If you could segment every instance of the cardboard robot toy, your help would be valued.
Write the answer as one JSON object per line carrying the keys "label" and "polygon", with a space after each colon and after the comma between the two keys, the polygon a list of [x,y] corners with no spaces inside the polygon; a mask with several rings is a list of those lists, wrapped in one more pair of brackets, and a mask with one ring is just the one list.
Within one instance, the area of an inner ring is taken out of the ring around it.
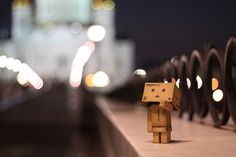
{"label": "cardboard robot toy", "polygon": [[173,83],[158,83],[146,82],[144,88],[143,96],[141,101],[147,105],[147,120],[148,132],[153,132],[153,143],[170,143],[171,139],[171,129],[172,131],[171,122],[171,111],[179,109],[180,101],[181,97],[181,93],[177,86]]}

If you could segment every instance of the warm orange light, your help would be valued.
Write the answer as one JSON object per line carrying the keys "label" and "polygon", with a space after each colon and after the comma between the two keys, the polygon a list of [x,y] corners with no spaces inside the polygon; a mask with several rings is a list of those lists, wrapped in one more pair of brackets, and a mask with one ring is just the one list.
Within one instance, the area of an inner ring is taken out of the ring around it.
{"label": "warm orange light", "polygon": [[115,7],[115,2],[112,0],[93,0],[92,7],[93,9],[100,10],[104,9],[105,10],[113,10]]}
{"label": "warm orange light", "polygon": [[212,83],[211,81],[212,85],[212,89],[213,91],[217,89],[219,85],[219,83],[218,79],[214,78],[212,78]]}
{"label": "warm orange light", "polygon": [[103,6],[104,10],[113,10],[115,8],[115,4],[114,1],[110,0],[106,0],[103,2]]}
{"label": "warm orange light", "polygon": [[101,0],[93,0],[92,3],[93,1],[92,6],[92,8],[97,10],[102,9],[102,7],[103,1]]}
{"label": "warm orange light", "polygon": [[85,82],[88,87],[94,87],[93,78],[94,75],[92,74],[88,74],[85,78]]}

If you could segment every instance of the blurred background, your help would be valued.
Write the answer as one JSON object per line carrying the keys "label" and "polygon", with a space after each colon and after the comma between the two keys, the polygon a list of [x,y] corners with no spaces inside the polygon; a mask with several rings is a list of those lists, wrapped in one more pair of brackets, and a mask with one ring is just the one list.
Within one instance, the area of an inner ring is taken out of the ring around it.
{"label": "blurred background", "polygon": [[[147,71],[159,66],[173,57],[183,54],[190,55],[194,49],[199,49],[202,53],[207,43],[214,43],[224,52],[226,42],[230,36],[236,36],[236,22],[235,1],[175,1],[153,0],[139,1],[131,0],[127,1],[123,0],[1,0],[0,5],[0,126],[0,156],[75,156],[99,156],[105,156],[104,151],[96,125],[94,103],[94,97],[97,95],[110,93],[130,81],[134,73],[143,75]],[[89,151],[94,148],[93,152]]]}

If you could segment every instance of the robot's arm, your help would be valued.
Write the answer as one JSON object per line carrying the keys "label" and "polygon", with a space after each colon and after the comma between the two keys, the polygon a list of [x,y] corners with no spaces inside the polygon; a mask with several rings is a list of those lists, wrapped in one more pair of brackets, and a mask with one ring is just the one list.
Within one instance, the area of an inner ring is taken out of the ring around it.
{"label": "robot's arm", "polygon": [[174,110],[174,106],[170,103],[165,101],[161,101],[160,103],[160,107],[164,108],[165,109],[170,112],[172,112]]}

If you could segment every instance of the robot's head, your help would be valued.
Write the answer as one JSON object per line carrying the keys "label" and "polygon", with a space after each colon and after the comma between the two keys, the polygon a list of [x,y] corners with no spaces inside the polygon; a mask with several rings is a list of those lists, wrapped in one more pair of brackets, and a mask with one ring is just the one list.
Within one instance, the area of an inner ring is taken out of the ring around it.
{"label": "robot's head", "polygon": [[175,107],[177,110],[179,107],[181,96],[180,90],[176,87],[175,83],[156,83],[148,82],[146,83],[145,84],[144,91],[143,93],[142,102],[147,103],[155,103],[159,102],[164,101],[172,103]]}

